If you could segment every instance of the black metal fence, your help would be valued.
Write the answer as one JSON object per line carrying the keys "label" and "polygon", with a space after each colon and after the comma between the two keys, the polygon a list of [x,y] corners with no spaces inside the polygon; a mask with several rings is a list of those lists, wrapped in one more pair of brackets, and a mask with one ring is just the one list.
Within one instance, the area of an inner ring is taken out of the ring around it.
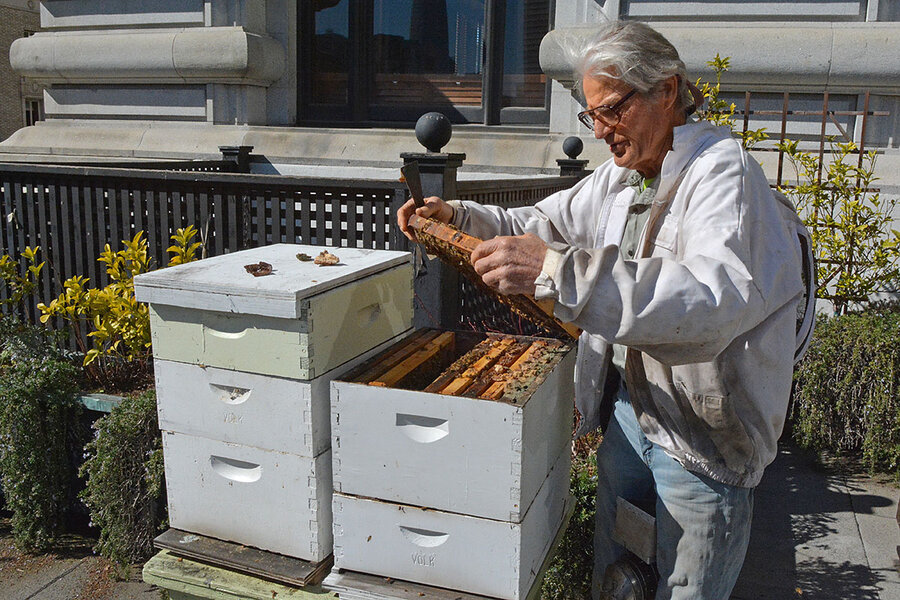
{"label": "black metal fence", "polygon": [[[143,231],[156,266],[167,265],[170,237],[177,229],[193,225],[199,230],[206,255],[212,256],[254,246],[283,242],[323,246],[346,246],[379,249],[409,249],[407,241],[395,225],[395,213],[408,196],[403,184],[391,181],[322,179],[318,178],[126,168],[0,164],[0,206],[4,220],[0,232],[0,254],[8,254],[25,266],[21,253],[28,246],[41,248],[40,259],[47,262],[35,297],[26,301],[33,308],[39,299],[52,299],[61,292],[64,279],[81,274],[103,287],[109,283],[104,266],[97,260],[107,244],[114,250],[121,249],[121,242]],[[508,206],[527,204],[557,190],[574,185],[577,177],[460,183],[461,197],[488,200]],[[509,311],[474,289],[461,283],[461,313],[487,320]],[[0,283],[0,301],[8,298],[8,288]],[[33,309],[20,315],[35,317]]]}
{"label": "black metal fence", "polygon": [[465,180],[457,182],[457,189],[460,199],[475,201],[482,204],[497,205],[507,208],[532,204],[558,191],[569,188],[581,178],[579,177],[531,177],[515,180]]}

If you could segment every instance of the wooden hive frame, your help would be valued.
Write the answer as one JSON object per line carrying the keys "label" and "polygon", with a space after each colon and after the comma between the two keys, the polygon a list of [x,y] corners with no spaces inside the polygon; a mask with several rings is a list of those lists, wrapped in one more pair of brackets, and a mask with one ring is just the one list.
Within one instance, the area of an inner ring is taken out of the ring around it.
{"label": "wooden hive frame", "polygon": [[415,232],[417,241],[423,244],[429,254],[437,255],[442,261],[455,268],[484,292],[507,306],[515,313],[544,329],[550,336],[570,340],[577,339],[581,330],[570,323],[562,322],[553,315],[553,300],[539,301],[528,295],[504,295],[486,285],[474,269],[470,261],[471,252],[482,240],[464,233],[449,224],[445,224],[413,214],[408,221],[409,225]]}
{"label": "wooden hive frame", "polygon": [[[570,348],[569,344],[560,340],[496,334],[488,334],[468,350],[466,341],[457,339],[457,333],[425,329],[415,333],[349,374],[347,380],[372,386],[417,389],[427,392],[515,403],[519,403],[528,398],[535,383],[540,383]],[[469,332],[459,336],[479,336]],[[461,354],[447,366],[457,354]]]}

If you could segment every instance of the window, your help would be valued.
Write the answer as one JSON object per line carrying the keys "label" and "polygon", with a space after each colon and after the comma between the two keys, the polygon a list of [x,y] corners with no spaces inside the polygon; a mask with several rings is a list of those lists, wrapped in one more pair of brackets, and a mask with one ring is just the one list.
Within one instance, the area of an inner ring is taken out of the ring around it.
{"label": "window", "polygon": [[427,110],[440,110],[456,122],[546,122],[547,81],[537,62],[540,41],[549,29],[550,0],[315,0],[302,4],[299,19],[299,115],[306,122],[348,122],[413,121]]}
{"label": "window", "polygon": [[26,126],[32,126],[38,121],[44,119],[44,112],[43,99],[26,98],[24,103],[25,103],[24,113]]}

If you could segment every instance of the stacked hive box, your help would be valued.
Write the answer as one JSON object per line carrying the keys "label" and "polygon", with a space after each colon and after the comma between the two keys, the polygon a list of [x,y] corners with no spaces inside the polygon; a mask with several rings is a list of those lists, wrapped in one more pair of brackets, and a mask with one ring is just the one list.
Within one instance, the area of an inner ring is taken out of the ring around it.
{"label": "stacked hive box", "polygon": [[[317,255],[322,248],[277,244],[160,270],[135,278],[137,299],[149,302],[160,425],[163,435],[170,527],[316,562],[323,560],[332,552],[329,382],[410,329],[412,321],[412,271],[408,253],[354,249],[333,249],[340,264],[320,267],[301,255]],[[255,278],[245,266],[264,262],[272,266],[271,274]]]}
{"label": "stacked hive box", "polygon": [[335,494],[334,499],[335,567],[505,599],[518,600],[526,598],[563,520],[569,484],[574,352],[560,342],[510,336],[489,337],[420,331],[332,383],[332,426]]}

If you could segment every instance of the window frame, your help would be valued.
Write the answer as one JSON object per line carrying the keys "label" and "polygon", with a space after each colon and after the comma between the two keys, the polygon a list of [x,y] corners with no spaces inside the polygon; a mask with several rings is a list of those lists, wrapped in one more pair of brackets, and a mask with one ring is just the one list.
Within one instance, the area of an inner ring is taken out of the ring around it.
{"label": "window frame", "polygon": [[[374,83],[370,44],[374,7],[373,0],[350,0],[348,20],[350,58],[348,72],[347,104],[315,104],[311,102],[312,44],[315,22],[313,3],[299,3],[297,14],[297,126],[332,126],[339,127],[412,124],[425,112],[434,111],[443,112],[453,123],[492,125],[549,125],[551,80],[547,78],[544,85],[544,101],[542,107],[502,107],[504,67],[506,0],[485,0],[485,53],[482,74],[482,101],[480,105],[417,104],[405,105],[374,104],[369,102],[367,91]],[[548,31],[553,29],[553,19],[555,12],[555,0],[547,0]]]}

